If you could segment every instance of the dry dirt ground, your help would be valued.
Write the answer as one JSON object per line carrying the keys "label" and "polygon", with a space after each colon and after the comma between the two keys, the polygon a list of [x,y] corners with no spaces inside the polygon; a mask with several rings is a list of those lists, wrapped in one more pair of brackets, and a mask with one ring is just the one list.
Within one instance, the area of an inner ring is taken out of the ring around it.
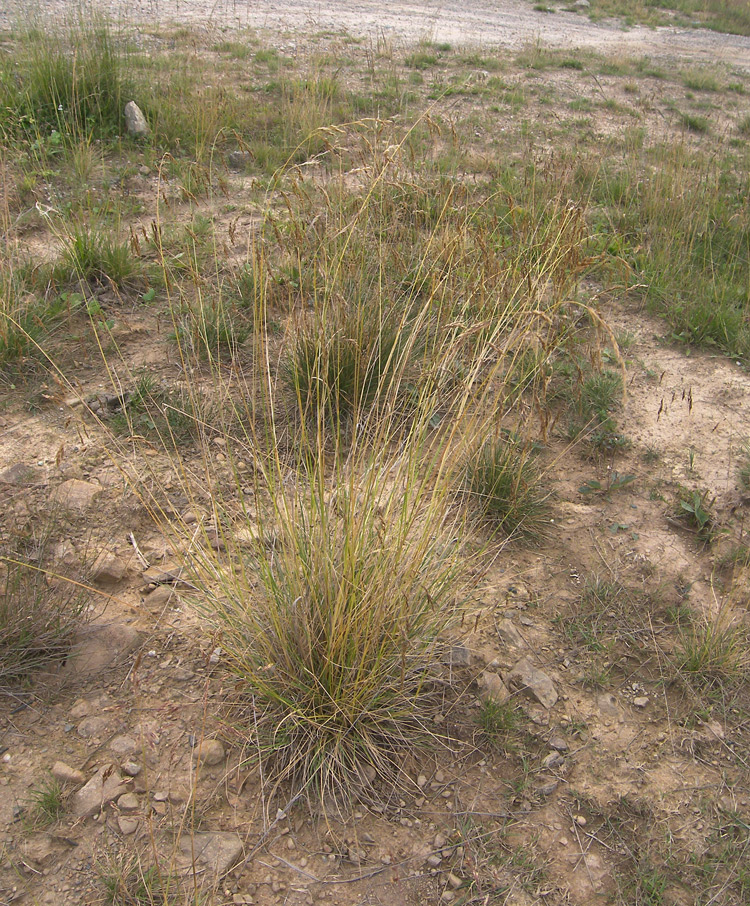
{"label": "dry dirt ground", "polygon": [[[345,821],[319,818],[299,807],[265,816],[260,778],[231,743],[208,743],[222,733],[215,715],[226,681],[220,653],[195,618],[191,590],[152,579],[172,561],[167,542],[110,459],[94,420],[83,415],[80,402],[112,388],[95,350],[82,350],[73,363],[76,393],[50,386],[34,403],[5,385],[0,425],[0,493],[5,516],[21,528],[47,507],[55,509],[65,530],[54,553],[61,568],[83,560],[95,563],[96,617],[42,697],[24,693],[0,704],[0,903],[75,904],[105,902],[101,877],[139,852],[144,865],[156,853],[173,874],[196,883],[206,904],[428,904],[466,902],[468,884],[493,892],[470,902],[521,904],[692,903],[692,893],[646,857],[652,840],[666,839],[681,863],[704,854],[710,829],[728,814],[750,823],[750,727],[748,715],[727,699],[719,715],[695,707],[691,686],[664,680],[670,649],[665,628],[686,600],[710,620],[726,603],[717,553],[674,519],[674,493],[679,486],[710,488],[714,519],[740,538],[746,500],[736,475],[741,450],[750,435],[750,378],[746,369],[720,355],[675,347],[662,339],[666,327],[633,305],[619,304],[606,314],[626,341],[627,391],[620,416],[632,446],[617,458],[616,473],[633,479],[619,488],[612,463],[593,464],[560,443],[548,475],[557,529],[541,548],[507,547],[476,589],[474,609],[453,652],[458,695],[443,714],[447,747],[406,765],[403,789],[381,812],[358,807]],[[169,3],[129,4],[127,15],[286,31],[284,40],[301,40],[302,30],[346,29],[373,37],[385,32],[406,43],[427,35],[437,40],[512,45],[532,41],[748,64],[750,41],[700,32],[621,30],[560,13],[554,23],[522,4],[455,4]],[[485,672],[503,676],[523,657],[547,674],[558,697],[549,707],[519,695],[524,719],[507,747],[487,745],[476,728],[478,680]],[[118,344],[131,369],[147,363],[165,383],[182,378],[161,326],[135,306],[118,323]],[[45,828],[28,823],[30,793],[58,760],[83,773],[70,789],[85,788],[61,819]],[[585,586],[594,577],[626,588],[615,613],[596,616],[618,623],[617,639],[597,650],[585,645],[586,627],[575,624]],[[176,516],[193,508],[164,464],[162,482]],[[722,891],[719,881],[714,902],[739,903],[736,887]],[[740,610],[747,612],[746,588],[728,585]],[[143,196],[157,193],[156,175],[141,176]],[[219,445],[210,452],[220,470],[226,451]],[[593,478],[600,488],[580,491]]]}

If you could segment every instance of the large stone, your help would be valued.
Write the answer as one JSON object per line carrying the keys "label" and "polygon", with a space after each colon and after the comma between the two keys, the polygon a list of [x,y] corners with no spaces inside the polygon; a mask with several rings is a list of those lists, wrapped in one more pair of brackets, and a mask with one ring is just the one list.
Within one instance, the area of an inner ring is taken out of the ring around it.
{"label": "large stone", "polygon": [[98,814],[105,806],[113,801],[126,790],[125,781],[114,765],[105,765],[73,796],[71,809],[72,813],[76,818],[85,818]]}
{"label": "large stone", "polygon": [[490,700],[502,705],[510,699],[510,692],[501,678],[498,674],[491,671],[484,671],[478,678],[477,682],[479,687],[479,696],[482,701],[486,701]]}
{"label": "large stone", "polygon": [[125,576],[127,572],[127,563],[120,557],[107,551],[102,551],[96,559],[92,567],[91,574],[92,580],[99,584],[114,584],[120,582]]}
{"label": "large stone", "polygon": [[87,509],[92,503],[94,498],[103,488],[98,484],[78,479],[69,479],[61,484],[50,493],[50,500],[68,509],[82,511]]}
{"label": "large stone", "polygon": [[150,128],[143,113],[137,104],[133,101],[129,101],[124,108],[124,113],[126,124],[128,134],[135,138],[147,138],[150,134]]}
{"label": "large stone", "polygon": [[510,689],[519,691],[542,704],[545,708],[550,709],[555,705],[558,699],[558,694],[550,677],[545,673],[532,665],[528,658],[523,658],[515,664],[505,677],[506,683]]}
{"label": "large stone", "polygon": [[81,632],[73,648],[62,672],[64,677],[80,679],[95,675],[125,659],[140,643],[141,637],[135,628],[125,624],[113,623],[111,624],[91,624]]}
{"label": "large stone", "polygon": [[184,835],[180,842],[180,847],[183,853],[190,856],[194,855],[196,861],[210,867],[215,874],[221,876],[231,869],[241,857],[243,852],[242,840],[237,834],[225,832],[207,832],[205,833],[196,833],[191,837]]}

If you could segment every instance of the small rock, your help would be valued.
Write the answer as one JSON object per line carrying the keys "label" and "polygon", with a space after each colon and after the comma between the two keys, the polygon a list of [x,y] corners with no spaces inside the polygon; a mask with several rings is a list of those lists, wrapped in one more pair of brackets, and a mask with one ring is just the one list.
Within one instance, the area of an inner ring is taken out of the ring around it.
{"label": "small rock", "polygon": [[420,789],[424,788],[428,781],[428,779],[425,774],[420,774],[417,779],[417,785]]}
{"label": "small rock", "polygon": [[187,834],[183,835],[180,841],[180,850],[194,859],[207,866],[217,875],[223,875],[236,864],[243,852],[243,846],[241,838],[237,834],[226,832],[204,832],[191,835]]}
{"label": "small rock", "polygon": [[575,0],[574,7],[581,10],[590,8],[590,0]]}
{"label": "small rock", "polygon": [[88,508],[97,494],[102,491],[102,487],[98,484],[78,479],[69,479],[54,489],[50,495],[51,501],[69,509],[82,511]]}
{"label": "small rock", "polygon": [[555,751],[548,754],[542,761],[542,765],[545,769],[549,770],[557,768],[564,764],[564,760],[560,753]]}
{"label": "small rock", "polygon": [[447,838],[441,833],[437,833],[433,841],[433,844],[436,849],[441,849],[447,844]]}
{"label": "small rock", "polygon": [[137,830],[139,822],[135,817],[122,815],[118,817],[118,825],[122,834],[125,835],[129,835],[133,833]]}
{"label": "small rock", "polygon": [[507,685],[512,689],[518,690],[535,699],[548,710],[554,706],[558,699],[558,694],[551,680],[547,674],[533,666],[527,658],[523,658],[515,664],[505,678]]}
{"label": "small rock", "polygon": [[109,744],[109,748],[117,757],[125,757],[134,754],[139,750],[139,746],[135,739],[129,736],[123,735],[118,735],[111,740]]}
{"label": "small rock", "polygon": [[575,823],[580,827],[585,827],[587,823],[586,818],[582,815],[576,815],[574,819]]}
{"label": "small rock", "polygon": [[175,603],[179,600],[173,587],[166,585],[159,585],[147,595],[146,603],[153,606],[160,606],[169,603],[174,597]]}
{"label": "small rock", "polygon": [[644,708],[648,706],[650,699],[646,696],[638,696],[633,699],[633,705],[638,708]]}
{"label": "small rock", "polygon": [[441,865],[442,861],[442,856],[438,854],[431,854],[426,861],[427,865],[433,868],[437,868]]}
{"label": "small rock", "polygon": [[83,818],[95,815],[105,806],[115,800],[124,790],[124,781],[120,773],[114,765],[104,765],[73,797],[71,810],[74,817]]}
{"label": "small rock", "polygon": [[562,737],[557,735],[553,735],[549,740],[549,744],[550,748],[554,749],[560,752],[564,752],[568,751],[568,744],[566,740]]}
{"label": "small rock", "polygon": [[120,810],[124,812],[129,812],[138,810],[140,803],[138,797],[135,793],[128,792],[119,797],[117,801],[117,805]]}
{"label": "small rock", "polygon": [[463,883],[462,879],[456,875],[451,872],[447,876],[447,882],[449,886],[455,890],[461,887]]}
{"label": "small rock", "polygon": [[78,735],[84,738],[91,738],[100,736],[107,730],[109,723],[106,717],[93,715],[84,719],[78,726],[77,731]]}
{"label": "small rock", "polygon": [[227,154],[227,164],[230,169],[241,171],[247,170],[252,165],[253,159],[253,155],[247,151],[234,150]]}
{"label": "small rock", "polygon": [[491,671],[486,670],[478,677],[479,696],[482,701],[486,701],[491,700],[499,704],[503,704],[509,700],[510,696],[510,692],[498,674]]}
{"label": "small rock", "polygon": [[71,767],[62,761],[56,761],[51,770],[52,776],[61,783],[68,783],[78,785],[85,783],[85,775],[80,771]]}
{"label": "small rock", "polygon": [[143,113],[137,104],[133,101],[129,101],[125,106],[124,111],[127,133],[133,137],[140,139],[148,137],[151,131]]}
{"label": "small rock", "polygon": [[142,769],[140,765],[133,761],[126,761],[121,765],[121,769],[124,774],[130,777],[136,777],[140,773]]}
{"label": "small rock", "polygon": [[496,630],[500,639],[508,645],[515,647],[522,647],[524,643],[520,633],[511,620],[507,618],[499,619]]}
{"label": "small rock", "polygon": [[470,665],[471,659],[470,651],[463,645],[453,645],[449,655],[449,664],[454,667],[466,667]]}
{"label": "small rock", "polygon": [[196,760],[200,759],[200,763],[207,766],[215,766],[224,761],[226,754],[223,746],[217,739],[206,739],[197,745],[193,752],[193,758]]}
{"label": "small rock", "polygon": [[556,779],[550,778],[539,778],[539,782],[535,789],[538,794],[544,797],[551,795],[558,787],[559,783]]}
{"label": "small rock", "polygon": [[209,666],[213,667],[218,665],[221,659],[222,653],[222,648],[218,647],[214,649],[209,657]]}

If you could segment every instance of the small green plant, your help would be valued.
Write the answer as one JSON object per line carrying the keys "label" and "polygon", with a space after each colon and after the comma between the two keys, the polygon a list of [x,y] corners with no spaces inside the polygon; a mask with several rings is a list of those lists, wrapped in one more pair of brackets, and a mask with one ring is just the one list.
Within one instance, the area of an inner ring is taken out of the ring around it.
{"label": "small green plant", "polygon": [[31,809],[31,820],[34,827],[45,826],[55,822],[61,817],[65,809],[65,795],[61,784],[54,778],[50,777],[38,786],[33,788],[30,793]]}
{"label": "small green plant", "polygon": [[79,224],[74,226],[64,238],[63,251],[60,261],[53,268],[53,278],[65,283],[84,281],[93,284],[109,285],[122,289],[134,284],[141,275],[140,261],[133,256],[128,243],[119,241],[102,227],[96,224]]}
{"label": "small green plant", "polygon": [[545,534],[549,528],[549,493],[543,486],[543,475],[540,471],[532,445],[512,436],[508,436],[485,442],[467,468],[465,486],[472,501],[485,520],[509,536],[539,537]]}
{"label": "small green plant", "polygon": [[517,710],[511,702],[501,702],[489,696],[481,701],[478,722],[484,736],[494,744],[499,743],[515,730],[519,721]]}
{"label": "small green plant", "polygon": [[746,628],[734,618],[728,607],[721,607],[717,613],[691,619],[688,624],[681,627],[680,642],[677,651],[677,668],[697,685],[707,687],[724,686],[741,680],[748,675],[750,664],[748,657],[748,634]]}
{"label": "small green plant", "polygon": [[710,122],[706,117],[694,114],[684,112],[679,115],[680,123],[689,131],[701,134],[706,134],[710,129]]}
{"label": "small green plant", "polygon": [[692,491],[684,491],[679,502],[678,516],[684,520],[701,541],[707,544],[711,542],[715,536],[716,530],[716,522],[710,510],[714,499],[709,499],[710,493],[707,489],[702,491],[696,489]]}
{"label": "small green plant", "polygon": [[583,494],[597,494],[606,496],[613,492],[620,490],[630,485],[636,480],[636,476],[631,474],[622,476],[615,470],[610,470],[605,482],[593,479],[588,480],[579,488],[579,492]]}
{"label": "small green plant", "polygon": [[103,860],[96,863],[96,869],[104,889],[104,902],[109,906],[170,906],[182,901],[177,899],[178,882],[157,865],[145,866],[137,855],[128,856],[117,854],[107,853]]}

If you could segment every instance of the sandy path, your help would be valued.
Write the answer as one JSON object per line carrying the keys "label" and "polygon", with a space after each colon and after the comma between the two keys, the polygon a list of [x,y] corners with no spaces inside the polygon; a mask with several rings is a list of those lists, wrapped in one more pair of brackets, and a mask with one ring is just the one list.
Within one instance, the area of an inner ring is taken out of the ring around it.
{"label": "sandy path", "polygon": [[[703,30],[634,28],[625,30],[613,24],[591,23],[585,16],[564,12],[547,14],[535,11],[527,0],[356,0],[196,0],[90,0],[90,5],[122,19],[145,22],[168,21],[197,23],[209,21],[222,28],[247,27],[294,31],[343,30],[370,39],[383,38],[412,42],[427,37],[461,46],[499,46],[516,48],[535,41],[552,47],[587,48],[601,51],[643,54],[659,59],[688,59],[698,62],[723,62],[750,70],[750,38],[718,34]],[[45,16],[60,15],[76,7],[72,0],[0,0],[0,25],[10,23],[16,18],[26,19],[35,7]]]}

